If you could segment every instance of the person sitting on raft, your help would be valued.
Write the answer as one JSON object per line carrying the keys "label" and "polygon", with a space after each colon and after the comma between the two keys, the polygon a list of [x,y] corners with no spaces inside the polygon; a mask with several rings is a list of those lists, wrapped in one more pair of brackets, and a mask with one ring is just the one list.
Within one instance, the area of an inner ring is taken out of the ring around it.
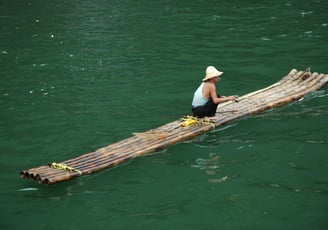
{"label": "person sitting on raft", "polygon": [[193,116],[200,118],[207,117],[211,119],[215,118],[215,115],[218,104],[229,101],[233,101],[237,100],[237,96],[221,96],[216,93],[216,84],[219,80],[223,72],[218,71],[214,66],[208,66],[206,69],[206,74],[201,84],[195,92],[192,102],[192,108]]}

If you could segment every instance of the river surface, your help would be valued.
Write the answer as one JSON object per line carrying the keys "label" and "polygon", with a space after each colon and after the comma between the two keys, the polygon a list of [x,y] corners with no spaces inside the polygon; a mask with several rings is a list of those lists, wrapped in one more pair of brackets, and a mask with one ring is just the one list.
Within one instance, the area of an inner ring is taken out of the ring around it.
{"label": "river surface", "polygon": [[70,230],[113,229],[270,229],[324,230],[328,228],[328,122],[327,87],[307,96],[303,100],[253,116],[246,117],[203,135],[148,156],[138,158],[120,167],[50,186],[40,185],[33,181],[19,179],[19,171],[54,162],[59,162],[127,138],[135,132],[143,132],[190,114],[192,95],[204,76],[205,66],[212,65],[225,72],[216,89],[223,95],[242,95],[265,87],[279,80],[293,68],[301,70],[311,66],[312,71],[328,74],[328,2],[323,0],[309,1],[296,0],[256,1],[208,1],[200,0],[180,1],[160,0],[156,1],[108,0],[89,1],[65,0],[46,1],[36,0],[22,1],[2,0],[0,4],[0,183],[0,228],[5,230],[28,229]]}

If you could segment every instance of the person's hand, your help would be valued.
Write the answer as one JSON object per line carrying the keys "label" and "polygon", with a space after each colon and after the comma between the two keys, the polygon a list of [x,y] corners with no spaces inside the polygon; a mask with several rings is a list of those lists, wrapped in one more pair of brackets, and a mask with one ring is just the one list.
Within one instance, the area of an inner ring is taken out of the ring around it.
{"label": "person's hand", "polygon": [[227,98],[231,101],[237,101],[237,97],[235,96],[230,96]]}

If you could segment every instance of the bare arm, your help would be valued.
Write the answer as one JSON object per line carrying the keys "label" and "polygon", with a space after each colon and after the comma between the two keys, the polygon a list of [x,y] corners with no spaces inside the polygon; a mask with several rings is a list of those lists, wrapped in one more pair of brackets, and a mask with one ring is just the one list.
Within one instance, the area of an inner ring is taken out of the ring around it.
{"label": "bare arm", "polygon": [[229,101],[233,101],[237,99],[237,97],[233,96],[227,96],[217,97],[216,88],[214,84],[212,84],[212,86],[211,84],[209,88],[210,90],[210,96],[212,100],[215,104],[217,104]]}

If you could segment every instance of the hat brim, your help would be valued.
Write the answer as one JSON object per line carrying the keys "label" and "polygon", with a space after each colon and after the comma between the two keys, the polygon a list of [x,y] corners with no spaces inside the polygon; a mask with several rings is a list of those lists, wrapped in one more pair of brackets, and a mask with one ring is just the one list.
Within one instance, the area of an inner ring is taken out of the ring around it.
{"label": "hat brim", "polygon": [[202,81],[206,81],[215,77],[217,77],[221,76],[224,72],[222,72],[218,71],[218,72],[212,75],[207,76],[207,75],[204,77]]}

